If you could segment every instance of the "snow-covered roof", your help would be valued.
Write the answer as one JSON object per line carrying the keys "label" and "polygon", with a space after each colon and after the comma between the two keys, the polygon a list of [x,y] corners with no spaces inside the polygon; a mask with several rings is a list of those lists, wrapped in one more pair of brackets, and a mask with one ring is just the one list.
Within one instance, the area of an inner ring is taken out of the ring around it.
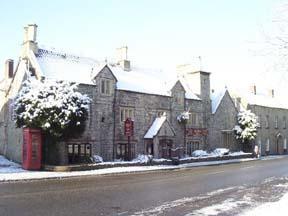
{"label": "snow-covered roof", "polygon": [[100,63],[93,59],[62,53],[55,51],[51,51],[43,49],[38,49],[37,60],[42,72],[42,76],[49,78],[62,80],[83,83],[88,84],[92,84],[91,77],[94,67],[99,67]]}
{"label": "snow-covered roof", "polygon": [[288,103],[286,97],[287,96],[282,97],[278,95],[276,95],[273,97],[269,94],[267,89],[259,89],[261,88],[257,89],[257,93],[255,94],[251,92],[246,89],[233,89],[231,94],[233,98],[237,98],[237,97],[241,98],[241,105],[245,107],[244,108],[248,105],[254,105],[266,107],[275,108],[288,109]]}
{"label": "snow-covered roof", "polygon": [[247,93],[242,96],[242,101],[244,98],[244,102],[248,103],[250,105],[254,105],[263,106],[267,107],[274,108],[288,109],[288,104],[286,100],[281,98],[273,97],[261,94],[257,94]]}
{"label": "snow-covered roof", "polygon": [[228,89],[225,88],[218,90],[211,93],[210,98],[211,98],[212,114],[214,114],[217,110],[217,109],[219,106],[227,90]]}
{"label": "snow-covered roof", "polygon": [[164,122],[166,121],[166,116],[164,115],[160,117],[158,117],[156,118],[151,126],[145,135],[144,138],[148,138],[146,139],[153,138],[157,135]]}
{"label": "snow-covered roof", "polygon": [[[117,79],[117,89],[133,91],[143,93],[154,94],[158,95],[171,96],[170,90],[177,81],[176,72],[175,76],[169,77],[162,70],[158,69],[143,68],[131,65],[131,71],[124,71],[120,65],[95,60],[95,59],[73,55],[57,51],[53,51],[45,49],[39,49],[36,57],[43,76],[49,78],[88,84],[93,84],[92,80],[103,68],[106,64]],[[191,90],[185,82],[181,81],[182,84],[186,92],[186,98],[190,99],[201,100]]]}

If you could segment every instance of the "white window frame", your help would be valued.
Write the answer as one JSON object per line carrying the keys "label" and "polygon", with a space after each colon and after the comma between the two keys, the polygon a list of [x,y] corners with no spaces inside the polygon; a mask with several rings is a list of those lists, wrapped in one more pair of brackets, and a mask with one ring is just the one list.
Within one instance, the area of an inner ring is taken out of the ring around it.
{"label": "white window frame", "polygon": [[112,80],[104,78],[101,78],[100,81],[100,93],[103,95],[112,95]]}

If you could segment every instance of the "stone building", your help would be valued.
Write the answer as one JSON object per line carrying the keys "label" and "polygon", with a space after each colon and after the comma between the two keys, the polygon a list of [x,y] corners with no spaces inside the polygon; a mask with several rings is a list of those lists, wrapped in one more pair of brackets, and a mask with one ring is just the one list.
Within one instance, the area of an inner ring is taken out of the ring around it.
{"label": "stone building", "polygon": [[[85,131],[80,137],[60,142],[55,152],[51,152],[48,144],[44,143],[43,163],[65,164],[83,162],[85,158],[95,155],[100,155],[106,161],[118,159],[129,160],[140,154],[150,154],[157,158],[165,158],[189,156],[195,149],[210,150],[221,147],[228,148],[233,151],[241,150],[241,146],[234,137],[233,129],[237,122],[237,114],[241,107],[251,109],[259,118],[261,125],[258,131],[258,137],[256,141],[261,147],[262,154],[269,153],[285,153],[287,148],[287,129],[286,125],[288,109],[274,98],[259,100],[259,96],[253,92],[252,96],[232,94],[226,88],[220,91],[210,91],[210,73],[193,69],[191,65],[178,65],[176,72],[169,77],[160,70],[140,67],[128,59],[128,47],[118,48],[116,61],[111,62],[106,60],[102,61],[45,48],[38,45],[37,40],[37,25],[33,24],[24,28],[24,39],[19,60],[15,68],[12,59],[6,62],[5,78],[0,82],[0,153],[15,161],[21,162],[21,157],[23,137],[22,129],[17,129],[13,121],[13,101],[25,80],[32,76],[37,79],[54,79],[75,82],[79,84],[79,91],[88,95],[92,99]],[[134,124],[134,134],[129,138],[125,135],[124,127],[126,119],[132,119]],[[189,112],[189,118],[186,124],[180,124],[176,118],[184,112]]]}
{"label": "stone building", "polygon": [[273,89],[268,90],[264,91],[260,89],[257,89],[256,85],[252,85],[250,90],[245,93],[234,93],[241,101],[243,107],[250,110],[257,115],[260,126],[257,132],[257,138],[255,144],[259,146],[262,155],[269,154],[283,154],[287,152],[287,143],[288,131],[287,126],[288,110],[288,106],[286,101],[276,96]]}
{"label": "stone building", "polygon": [[225,88],[218,91],[213,90],[211,94],[212,108],[212,113],[211,118],[209,122],[209,145],[210,149],[220,148],[227,148],[231,150],[231,151],[235,151],[241,149],[241,147],[235,137],[233,129],[237,123],[237,115],[240,109],[238,104],[234,100],[231,96],[227,88]]}
{"label": "stone building", "polygon": [[[188,67],[184,67],[169,78],[165,78],[165,74],[160,70],[151,69],[134,66],[127,57],[128,47],[117,48],[117,58],[115,62],[100,61],[93,59],[47,49],[39,46],[36,39],[37,25],[32,24],[25,27],[24,41],[22,45],[21,56],[15,70],[11,69],[8,76],[1,83],[1,87],[5,82],[5,87],[1,93],[1,116],[2,114],[0,153],[16,161],[21,162],[22,142],[22,130],[16,128],[13,119],[13,100],[19,91],[24,80],[31,76],[37,79],[53,79],[70,81],[79,83],[79,91],[88,94],[92,100],[85,132],[79,138],[67,140],[59,145],[57,151],[44,156],[44,162],[51,161],[58,164],[75,163],[81,162],[83,158],[93,155],[100,155],[107,161],[117,159],[130,159],[135,157],[139,154],[151,154],[158,158],[169,158],[176,156],[190,155],[195,149],[208,149],[208,123],[211,113],[210,86],[210,73],[199,71],[193,71]],[[134,135],[128,141],[128,137],[124,135],[124,121],[130,117],[134,122]],[[176,117],[185,111],[189,111],[190,117],[187,124],[180,124]],[[52,159],[58,154],[57,161]],[[44,145],[44,149],[49,148]]]}

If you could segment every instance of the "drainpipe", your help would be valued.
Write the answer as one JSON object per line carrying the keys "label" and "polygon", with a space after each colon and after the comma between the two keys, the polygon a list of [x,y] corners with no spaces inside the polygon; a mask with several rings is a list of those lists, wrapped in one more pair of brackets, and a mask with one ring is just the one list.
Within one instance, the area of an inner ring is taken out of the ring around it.
{"label": "drainpipe", "polygon": [[116,101],[117,97],[116,95],[117,91],[115,87],[114,89],[114,93],[113,106],[113,154],[112,158],[114,162],[115,156],[115,142],[116,136],[115,138],[116,130]]}

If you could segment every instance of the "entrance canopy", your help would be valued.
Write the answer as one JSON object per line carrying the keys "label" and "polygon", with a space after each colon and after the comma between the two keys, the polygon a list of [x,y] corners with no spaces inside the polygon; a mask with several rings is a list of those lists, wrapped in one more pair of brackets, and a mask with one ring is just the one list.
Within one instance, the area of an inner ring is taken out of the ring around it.
{"label": "entrance canopy", "polygon": [[167,118],[164,114],[163,116],[159,117],[156,118],[153,123],[150,127],[146,133],[144,137],[146,139],[152,139],[156,136],[163,136],[174,137],[175,135],[175,133],[173,129],[167,120]]}

